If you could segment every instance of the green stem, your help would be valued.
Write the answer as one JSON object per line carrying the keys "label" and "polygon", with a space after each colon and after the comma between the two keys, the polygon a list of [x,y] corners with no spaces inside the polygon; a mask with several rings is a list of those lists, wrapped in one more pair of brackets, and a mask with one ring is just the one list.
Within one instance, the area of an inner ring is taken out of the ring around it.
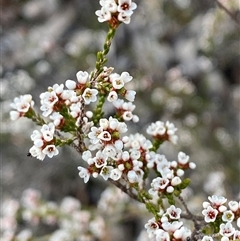
{"label": "green stem", "polygon": [[104,113],[103,113],[102,109],[105,102],[105,100],[106,96],[104,95],[100,95],[99,98],[98,103],[94,111],[93,112],[93,119],[94,125],[98,125],[97,124],[101,118],[102,118]]}
{"label": "green stem", "polygon": [[109,28],[104,45],[104,46],[103,50],[98,52],[97,54],[97,58],[94,72],[92,74],[91,78],[91,82],[93,82],[98,76],[102,71],[104,66],[104,65],[107,61],[106,55],[107,55],[110,49],[111,44],[113,39],[115,35],[116,29],[112,27],[109,24]]}
{"label": "green stem", "polygon": [[159,148],[160,146],[163,142],[162,140],[156,139],[153,141],[153,147],[149,150],[152,151],[156,152]]}

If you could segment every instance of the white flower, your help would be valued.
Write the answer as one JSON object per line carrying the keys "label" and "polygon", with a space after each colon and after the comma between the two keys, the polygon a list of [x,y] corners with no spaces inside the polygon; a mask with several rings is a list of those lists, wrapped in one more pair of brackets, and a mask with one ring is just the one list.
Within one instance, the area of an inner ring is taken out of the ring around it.
{"label": "white flower", "polygon": [[135,100],[136,91],[132,90],[127,90],[125,93],[124,97],[129,101],[132,102]]}
{"label": "white flower", "polygon": [[60,84],[54,84],[52,88],[53,91],[58,95],[59,95],[63,92],[64,86],[63,84],[58,85]]}
{"label": "white flower", "polygon": [[116,0],[100,0],[100,5],[104,7],[109,11],[112,13],[118,12],[117,11],[117,5],[115,1]]}
{"label": "white flower", "polygon": [[152,218],[145,224],[144,228],[145,227],[149,236],[149,238],[153,238],[155,235],[157,230],[159,230],[159,226],[155,219],[156,218]]}
{"label": "white flower", "polygon": [[158,231],[157,229],[155,233],[156,237],[156,241],[170,241],[170,237],[169,233],[161,229],[158,229]]}
{"label": "white flower", "polygon": [[55,126],[59,126],[60,125],[62,120],[63,120],[63,116],[59,113],[58,112],[54,112],[53,114],[49,116],[52,121],[53,119],[53,123]]}
{"label": "white flower", "polygon": [[44,159],[46,155],[43,153],[42,154],[42,150],[39,148],[35,146],[32,146],[29,151],[31,155],[31,156],[35,157],[40,160],[43,160]]}
{"label": "white flower", "polygon": [[108,95],[107,99],[109,102],[113,102],[118,100],[118,93],[117,95],[116,91],[110,91]]}
{"label": "white flower", "polygon": [[112,139],[111,134],[107,131],[103,131],[96,137],[103,141],[110,141]]}
{"label": "white flower", "polygon": [[135,183],[139,181],[139,177],[135,171],[134,170],[130,170],[129,172],[128,170],[127,176],[130,183]]}
{"label": "white flower", "polygon": [[201,241],[214,241],[212,237],[210,236],[204,236]]}
{"label": "white flower", "polygon": [[89,75],[88,72],[84,71],[81,71],[77,72],[76,76],[79,83],[82,84],[86,84],[89,79]]}
{"label": "white flower", "polygon": [[20,118],[21,117],[21,113],[17,111],[10,111],[10,119],[14,121]]}
{"label": "white flower", "polygon": [[128,15],[124,12],[120,12],[118,15],[118,20],[126,24],[129,24],[131,20],[130,16]]}
{"label": "white flower", "polygon": [[130,76],[128,72],[122,72],[121,77],[121,78],[124,82],[125,84],[131,81],[133,78],[134,77]]}
{"label": "white flower", "polygon": [[44,141],[41,139],[35,139],[34,141],[34,145],[39,148],[43,146],[44,145]]}
{"label": "white flower", "polygon": [[149,190],[149,193],[152,195],[156,194],[156,192],[157,194],[159,189],[163,190],[167,187],[169,183],[169,179],[165,178],[158,177],[156,178],[155,178],[152,180],[151,187]]}
{"label": "white flower", "polygon": [[119,169],[115,168],[116,169],[111,170],[110,178],[114,180],[115,181],[119,180],[121,178],[122,174],[122,173]]}
{"label": "white flower", "polygon": [[86,88],[83,93],[82,96],[85,102],[86,105],[87,103],[87,105],[91,103],[91,102],[95,102],[97,99],[98,90],[94,89]]}
{"label": "white flower", "polygon": [[207,207],[207,208],[202,211],[202,213],[205,217],[204,216],[205,222],[210,223],[210,222],[214,222],[217,216],[218,212],[218,211],[210,206]]}
{"label": "white flower", "polygon": [[124,87],[124,82],[120,77],[119,75],[116,76],[115,74],[116,77],[111,79],[112,83],[114,89],[120,89]]}
{"label": "white flower", "polygon": [[230,209],[234,212],[236,212],[240,207],[240,203],[239,203],[236,201],[229,201],[228,205]]}
{"label": "white flower", "polygon": [[156,121],[158,122],[153,123],[148,127],[146,131],[147,133],[148,134],[154,136],[159,135],[163,135],[166,131],[166,129],[164,123],[160,121]]}
{"label": "white flower", "polygon": [[233,235],[235,231],[235,229],[230,222],[225,223],[227,224],[223,224],[223,222],[220,226],[220,230],[219,232],[222,236],[226,237],[229,237]]}
{"label": "white flower", "polygon": [[47,145],[42,151],[42,153],[46,155],[50,158],[52,158],[54,156],[59,154],[59,152],[57,148],[56,149],[55,145]]}
{"label": "white flower", "polygon": [[116,155],[117,155],[117,151],[115,147],[114,146],[109,144],[110,145],[106,145],[103,150],[103,153],[109,157],[115,159]]}
{"label": "white flower", "polygon": [[223,213],[222,220],[225,222],[232,222],[233,221],[235,216],[234,217],[234,213],[230,210],[225,211]]}
{"label": "white flower", "polygon": [[119,13],[123,13],[122,12],[127,15],[130,16],[137,7],[137,4],[133,2],[131,1],[133,0],[119,0],[118,3],[118,7],[117,9]]}
{"label": "white flower", "polygon": [[101,132],[102,134],[103,129],[101,128],[102,127],[98,128],[94,126],[92,127],[91,128],[91,132],[89,132],[88,137],[90,138],[90,142],[93,144],[97,144],[98,143],[100,139],[98,137]]}
{"label": "white flower", "polygon": [[84,179],[84,183],[87,183],[90,177],[90,173],[89,172],[86,168],[79,166],[78,165],[79,175],[80,177]]}
{"label": "white flower", "polygon": [[100,175],[105,179],[103,180],[108,180],[108,178],[110,178],[111,173],[113,169],[113,167],[111,166],[104,166],[101,170]]}
{"label": "white flower", "polygon": [[237,230],[236,229],[233,237],[233,240],[237,240],[240,239],[240,231]]}
{"label": "white flower", "polygon": [[82,159],[87,162],[88,162],[89,159],[92,158],[92,153],[88,150],[86,151],[84,151],[82,155]]}
{"label": "white flower", "polygon": [[181,227],[181,228],[175,231],[173,235],[176,239],[184,240],[188,240],[186,239],[191,236],[191,232],[188,228],[184,227]]}
{"label": "white flower", "polygon": [[75,89],[77,85],[75,81],[71,80],[66,80],[65,84],[68,89],[70,90],[74,90]]}
{"label": "white flower", "polygon": [[81,116],[81,109],[82,105],[81,102],[76,102],[78,103],[72,103],[70,107],[70,114],[71,114],[73,118],[77,118],[80,114]]}
{"label": "white flower", "polygon": [[10,107],[16,110],[10,112],[10,116],[11,120],[16,120],[20,117],[23,116],[27,111],[28,113],[29,108],[34,106],[34,102],[32,100],[32,96],[28,94],[29,95],[22,95],[19,97],[14,98],[14,102],[10,104]]}
{"label": "white flower", "polygon": [[34,130],[32,135],[30,136],[32,141],[35,141],[37,139],[41,139],[42,138],[42,134],[37,130]]}
{"label": "white flower", "polygon": [[171,219],[179,219],[180,217],[180,215],[182,211],[180,208],[177,208],[173,205],[171,205],[167,210],[166,212],[169,216]]}
{"label": "white flower", "polygon": [[75,198],[68,196],[66,197],[64,197],[61,203],[60,208],[60,209],[63,214],[68,214],[66,215],[72,214],[81,208],[81,204],[79,200]]}
{"label": "white flower", "polygon": [[51,91],[49,92],[45,92],[41,94],[40,95],[41,103],[42,105],[53,106],[58,100],[59,99],[55,92],[56,91]]}
{"label": "white flower", "polygon": [[40,108],[40,109],[43,113],[41,114],[45,117],[48,117],[53,111],[53,106],[51,105],[42,105]]}
{"label": "white flower", "polygon": [[218,207],[225,203],[227,200],[225,197],[221,196],[214,195],[210,197],[208,197],[209,201],[213,204],[211,205]]}
{"label": "white flower", "polygon": [[180,185],[179,184],[183,181],[177,176],[175,176],[171,181],[171,185],[174,186]]}
{"label": "white flower", "polygon": [[189,156],[187,155],[183,152],[179,152],[178,157],[178,162],[183,165],[187,164],[189,161]]}
{"label": "white flower", "polygon": [[42,135],[43,133],[43,137],[46,141],[50,141],[54,138],[53,137],[55,131],[55,127],[53,123],[48,123],[50,124],[44,124],[41,129]]}
{"label": "white flower", "polygon": [[183,224],[182,222],[176,221],[172,221],[174,222],[169,223],[171,222],[166,222],[162,223],[162,226],[164,230],[170,233],[176,232],[175,231],[180,229],[180,228]]}
{"label": "white flower", "polygon": [[98,21],[101,22],[109,21],[110,20],[112,16],[111,17],[111,13],[107,8],[103,7],[102,6],[101,10],[97,10],[95,13],[98,17]]}
{"label": "white flower", "polygon": [[237,220],[237,225],[240,229],[240,216]]}
{"label": "white flower", "polygon": [[106,166],[107,162],[108,156],[105,155],[100,151],[99,150],[96,154],[96,155],[93,159],[96,167],[99,168],[104,167],[102,166]]}

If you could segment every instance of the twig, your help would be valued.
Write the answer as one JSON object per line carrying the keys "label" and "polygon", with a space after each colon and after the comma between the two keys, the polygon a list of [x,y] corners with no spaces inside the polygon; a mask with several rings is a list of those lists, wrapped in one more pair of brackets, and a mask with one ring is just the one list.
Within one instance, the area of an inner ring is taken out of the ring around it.
{"label": "twig", "polygon": [[220,0],[215,0],[215,1],[221,10],[222,8],[223,12],[224,10],[226,14],[229,15],[229,16],[234,22],[239,29],[240,29],[240,24],[236,16],[237,15],[235,15],[227,8],[220,2],[218,1]]}
{"label": "twig", "polygon": [[123,185],[119,182],[115,181],[111,179],[108,179],[110,183],[111,182],[113,184],[129,196],[133,199],[139,202],[138,196],[137,195],[133,193],[131,189],[125,188],[127,187]]}

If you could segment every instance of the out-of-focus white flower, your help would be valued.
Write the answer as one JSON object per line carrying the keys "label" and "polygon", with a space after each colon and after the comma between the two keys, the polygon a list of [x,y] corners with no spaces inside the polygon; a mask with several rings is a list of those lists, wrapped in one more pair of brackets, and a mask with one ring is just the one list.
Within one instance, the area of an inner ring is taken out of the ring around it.
{"label": "out-of-focus white flower", "polygon": [[16,120],[22,116],[24,116],[28,111],[28,110],[34,106],[34,101],[32,100],[32,96],[29,94],[25,95],[22,95],[19,97],[14,98],[14,102],[10,104],[10,107],[14,109],[14,111],[10,111],[10,116],[11,120]]}
{"label": "out-of-focus white flower", "polygon": [[73,213],[81,208],[81,204],[79,200],[75,198],[68,196],[66,198],[65,196],[61,203],[60,208],[61,212],[65,214],[73,214]]}

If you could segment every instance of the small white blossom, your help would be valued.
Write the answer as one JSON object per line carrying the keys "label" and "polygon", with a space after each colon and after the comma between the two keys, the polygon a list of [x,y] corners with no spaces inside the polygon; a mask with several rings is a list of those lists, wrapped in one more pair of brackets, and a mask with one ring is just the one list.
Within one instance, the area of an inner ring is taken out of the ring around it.
{"label": "small white blossom", "polygon": [[14,102],[10,104],[10,107],[14,109],[14,111],[10,111],[10,116],[11,120],[16,120],[20,117],[24,115],[24,114],[28,112],[29,108],[33,107],[34,106],[34,102],[32,100],[32,96],[28,94],[29,95],[22,95],[19,97],[14,98]]}
{"label": "small white blossom", "polygon": [[110,178],[114,180],[115,181],[119,180],[121,178],[122,174],[122,172],[118,169],[116,168],[112,170],[110,176]]}
{"label": "small white blossom", "polygon": [[236,212],[240,207],[240,201],[239,203],[236,201],[229,201],[228,205],[231,210],[231,211]]}
{"label": "small white blossom", "polygon": [[59,154],[59,152],[57,148],[56,149],[55,145],[47,145],[42,151],[42,153],[46,155],[50,158],[52,158],[54,156]]}
{"label": "small white blossom", "polygon": [[132,2],[132,0],[119,0],[118,3],[118,10],[117,8],[118,12],[122,13],[120,12],[122,12],[129,16],[133,13],[133,9],[134,11],[137,7],[136,3]]}
{"label": "small white blossom", "polygon": [[156,218],[152,218],[144,225],[146,226],[144,226],[147,231],[147,232],[149,236],[149,238],[153,238],[155,236],[156,232],[159,228],[159,226],[155,219]]}
{"label": "small white blossom", "polygon": [[225,223],[227,224],[223,224],[223,222],[220,226],[220,230],[219,232],[222,236],[226,237],[229,237],[233,235],[235,231],[235,229],[230,222]]}
{"label": "small white blossom", "polygon": [[110,91],[108,95],[107,99],[109,102],[113,102],[118,100],[118,93],[117,95],[116,91]]}
{"label": "small white blossom", "polygon": [[124,97],[129,101],[132,102],[135,100],[136,91],[132,90],[127,90],[125,93]]}
{"label": "small white blossom", "polygon": [[41,148],[39,148],[35,146],[34,146],[30,148],[29,152],[31,155],[32,156],[38,158],[36,159],[42,160],[44,159],[46,155],[43,153],[42,152]]}
{"label": "small white blossom", "polygon": [[223,213],[222,220],[225,222],[232,222],[233,221],[235,216],[234,217],[234,213],[230,210],[225,211]]}
{"label": "small white blossom", "polygon": [[105,179],[103,180],[108,180],[108,178],[110,178],[112,170],[113,170],[113,167],[111,166],[104,166],[101,170],[100,175]]}
{"label": "small white blossom", "polygon": [[101,24],[103,22],[108,21],[110,20],[112,16],[111,17],[111,12],[107,9],[104,7],[102,7],[101,10],[98,10],[94,13],[98,16],[98,20]]}
{"label": "small white blossom", "polygon": [[89,79],[89,75],[88,72],[84,71],[79,71],[78,73],[77,71],[76,78],[77,76],[77,81],[81,84],[86,84]]}
{"label": "small white blossom", "polygon": [[95,102],[97,99],[98,90],[94,89],[86,88],[83,93],[82,96],[85,102],[86,105],[87,103],[87,105],[91,103],[91,102]]}
{"label": "small white blossom", "polygon": [[158,229],[158,231],[157,229],[155,233],[156,237],[156,241],[170,241],[170,237],[169,233],[161,229]]}
{"label": "small white blossom", "polygon": [[182,212],[180,208],[177,208],[173,205],[171,205],[167,210],[166,212],[169,216],[171,219],[179,219],[180,217],[181,212]]}
{"label": "small white blossom", "polygon": [[99,168],[104,167],[102,166],[106,166],[107,162],[108,156],[105,155],[100,151],[99,150],[96,154],[96,155],[93,159],[96,167]]}
{"label": "small white blossom", "polygon": [[75,89],[77,85],[75,81],[71,80],[66,80],[65,84],[68,89],[70,90],[74,90]]}
{"label": "small white blossom", "polygon": [[214,241],[212,237],[210,236],[204,236],[201,241]]}
{"label": "small white blossom", "polygon": [[78,165],[79,175],[80,177],[84,179],[84,183],[87,183],[90,177],[90,173],[89,172],[86,168],[79,166]]}
{"label": "small white blossom", "polygon": [[218,212],[218,211],[210,206],[207,207],[207,208],[202,211],[202,213],[204,216],[205,222],[210,223],[210,222],[214,222],[216,219]]}

